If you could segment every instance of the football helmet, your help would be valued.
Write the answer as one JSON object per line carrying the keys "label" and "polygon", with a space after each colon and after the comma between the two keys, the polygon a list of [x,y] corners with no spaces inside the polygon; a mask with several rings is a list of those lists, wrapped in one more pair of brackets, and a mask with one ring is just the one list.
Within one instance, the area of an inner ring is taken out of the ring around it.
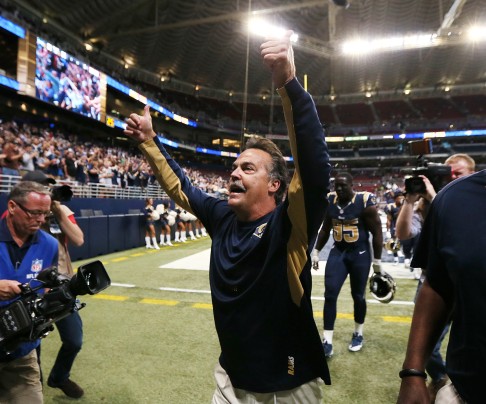
{"label": "football helmet", "polygon": [[380,273],[375,273],[371,276],[369,284],[370,292],[373,297],[377,300],[382,303],[388,303],[392,301],[394,297],[396,290],[396,283],[391,275],[385,272]]}
{"label": "football helmet", "polygon": [[400,251],[401,247],[401,244],[399,240],[390,238],[385,243],[385,247],[387,251],[394,253]]}

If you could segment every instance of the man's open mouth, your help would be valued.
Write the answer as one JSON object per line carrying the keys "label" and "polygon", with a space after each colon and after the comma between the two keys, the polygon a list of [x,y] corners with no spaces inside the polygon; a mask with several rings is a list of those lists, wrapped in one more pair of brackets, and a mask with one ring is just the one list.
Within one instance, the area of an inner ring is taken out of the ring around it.
{"label": "man's open mouth", "polygon": [[242,185],[236,184],[231,184],[229,189],[231,193],[242,193],[246,192],[246,190]]}

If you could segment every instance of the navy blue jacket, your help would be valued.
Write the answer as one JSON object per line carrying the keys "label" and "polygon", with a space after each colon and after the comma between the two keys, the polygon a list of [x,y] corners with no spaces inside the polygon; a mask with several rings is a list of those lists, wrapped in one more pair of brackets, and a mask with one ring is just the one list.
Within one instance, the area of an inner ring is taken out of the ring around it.
{"label": "navy blue jacket", "polygon": [[295,78],[279,91],[284,108],[295,169],[285,201],[277,206],[275,210],[253,222],[240,222],[226,201],[215,198],[194,187],[157,139],[145,142],[140,146],[163,188],[176,204],[196,215],[205,226],[212,239],[210,278],[214,318],[221,348],[220,364],[227,372],[234,387],[255,392],[272,392],[292,389],[318,377],[330,384],[330,378],[320,337],[313,316],[311,300],[311,268],[310,254],[325,213],[330,173],[329,157],[322,126],[319,121],[313,100]]}

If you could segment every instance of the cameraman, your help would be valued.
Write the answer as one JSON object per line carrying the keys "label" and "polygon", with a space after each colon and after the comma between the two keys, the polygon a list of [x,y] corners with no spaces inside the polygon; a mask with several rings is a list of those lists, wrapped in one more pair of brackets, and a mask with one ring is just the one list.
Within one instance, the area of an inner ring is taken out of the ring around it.
{"label": "cameraman", "polygon": [[[51,200],[49,191],[43,186],[34,182],[26,181],[18,184],[14,187],[8,197],[7,210],[0,220],[0,306],[6,306],[13,302],[21,292],[19,285],[33,280],[41,270],[57,263],[58,255],[58,243],[53,237],[40,229],[50,212]],[[20,343],[13,351],[9,351],[4,347],[0,346],[0,402],[16,403],[21,404],[25,403],[34,404],[43,402],[42,389],[40,378],[40,370],[37,359],[36,347],[40,345],[40,340]]]}
{"label": "cameraman", "polygon": [[[69,379],[71,369],[77,355],[81,349],[83,336],[82,321],[79,313],[76,311],[70,315],[56,322],[56,326],[59,332],[62,344],[54,364],[47,381],[48,386],[61,389],[68,397],[75,398],[83,397],[84,391],[77,383]],[[77,246],[81,246],[84,242],[84,235],[82,230],[77,224],[73,213],[68,207],[53,199],[50,206],[51,214],[43,225],[42,228],[58,240],[59,249],[58,270],[60,274],[66,274],[71,277],[74,274],[68,249],[68,244],[71,243]],[[47,176],[42,171],[34,171],[26,174],[21,181],[34,181],[46,186],[50,184],[56,184],[55,180]]]}
{"label": "cameraman", "polygon": [[[422,229],[423,224],[428,212],[430,204],[436,195],[436,191],[430,181],[426,176],[420,175],[425,185],[425,193],[406,193],[405,199],[397,219],[396,235],[401,240],[407,240],[418,237]],[[432,379],[428,386],[429,397],[433,403],[439,389],[443,387],[447,381],[445,363],[440,352],[441,344],[447,333],[449,328],[449,323],[444,328],[440,337],[437,342],[429,359],[426,364],[426,370]],[[466,176],[475,172],[475,161],[468,154],[455,154],[446,159],[445,164],[451,166],[451,180]],[[417,296],[425,278],[425,274],[422,272],[417,289]]]}
{"label": "cameraman", "polygon": [[[406,193],[405,198],[397,219],[396,228],[396,235],[401,240],[407,240],[415,237],[420,234],[423,222],[427,214],[429,205],[436,195],[436,191],[427,177],[420,175],[425,185],[425,192],[421,194],[419,193]],[[475,172],[475,161],[468,154],[454,154],[446,159],[445,164],[451,166],[451,180],[453,180],[471,174]]]}

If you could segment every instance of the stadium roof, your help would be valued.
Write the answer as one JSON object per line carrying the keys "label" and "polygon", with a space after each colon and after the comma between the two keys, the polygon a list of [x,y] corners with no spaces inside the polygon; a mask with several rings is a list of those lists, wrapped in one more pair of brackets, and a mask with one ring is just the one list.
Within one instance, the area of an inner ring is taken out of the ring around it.
{"label": "stadium roof", "polygon": [[[3,9],[27,19],[38,31],[56,35],[59,40],[96,65],[109,67],[113,73],[130,75],[134,79],[188,93],[194,93],[197,84],[202,96],[224,99],[231,93],[235,100],[243,98],[245,93],[252,97],[259,97],[272,91],[269,73],[263,68],[259,54],[260,37],[248,35],[247,24],[249,15],[263,19],[274,25],[292,29],[300,36],[295,48],[297,72],[302,83],[306,74],[309,92],[323,101],[348,102],[364,101],[366,93],[374,99],[398,99],[406,89],[413,96],[442,96],[447,89],[458,94],[484,93],[486,78],[486,41],[471,41],[467,34],[470,27],[486,22],[486,1],[480,0],[349,0],[349,8],[337,6],[334,1],[276,0],[179,0],[175,1],[163,0],[45,0],[41,2],[30,0],[0,0]],[[373,41],[394,37],[394,48],[358,55],[344,55],[342,49],[344,42],[359,39],[364,42],[357,46],[362,50],[386,43]],[[419,39],[418,35],[424,35],[430,42],[419,46],[410,42],[410,38]],[[93,47],[91,51],[85,50],[86,44]],[[486,31],[482,31],[481,39],[486,38]]]}

